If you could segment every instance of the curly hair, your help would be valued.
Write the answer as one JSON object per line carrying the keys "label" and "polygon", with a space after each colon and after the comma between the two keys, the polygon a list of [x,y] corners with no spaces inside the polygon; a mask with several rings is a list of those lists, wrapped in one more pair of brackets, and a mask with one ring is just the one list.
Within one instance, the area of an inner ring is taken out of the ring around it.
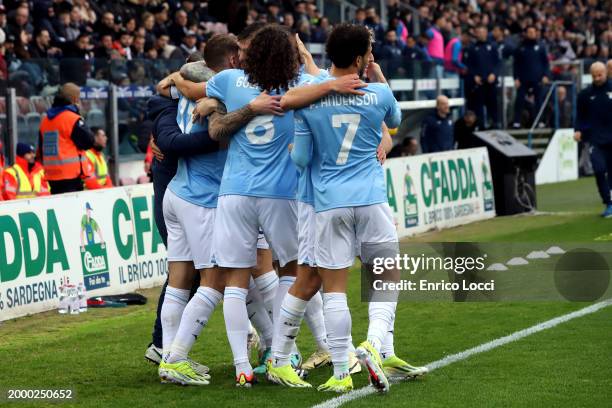
{"label": "curly hair", "polygon": [[277,91],[287,90],[291,84],[295,81],[299,72],[299,58],[297,49],[295,43],[290,37],[287,31],[278,26],[269,26],[260,30],[252,40],[250,45],[246,53],[246,60],[244,63],[244,70],[248,77],[249,82],[260,87],[263,90],[268,91],[279,90]]}

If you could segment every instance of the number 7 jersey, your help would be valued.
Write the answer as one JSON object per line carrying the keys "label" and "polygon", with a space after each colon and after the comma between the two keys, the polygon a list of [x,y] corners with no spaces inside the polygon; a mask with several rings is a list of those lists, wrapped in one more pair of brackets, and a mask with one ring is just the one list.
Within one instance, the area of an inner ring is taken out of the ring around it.
{"label": "number 7 jersey", "polygon": [[[343,95],[332,93],[313,104],[295,113],[295,128],[296,146],[302,148],[312,143],[311,174],[315,200],[315,210],[319,212],[335,208],[363,206],[387,202],[387,196],[383,169],[376,157],[377,148],[382,138],[382,122],[392,129],[398,126],[401,120],[401,111],[388,84],[371,83],[363,89],[364,95]],[[319,77],[312,83],[321,83],[335,78],[331,77],[323,78]]]}
{"label": "number 7 jersey", "polygon": [[[231,139],[220,188],[219,195],[237,195],[295,200],[296,196],[297,180],[297,170],[290,158],[288,146],[294,139],[294,116],[292,110],[282,116],[270,115],[257,116],[235,134]],[[225,104],[228,113],[244,107],[262,93],[258,87],[250,84],[244,71],[236,69],[229,69],[216,74],[207,84],[207,96],[218,99]]]}

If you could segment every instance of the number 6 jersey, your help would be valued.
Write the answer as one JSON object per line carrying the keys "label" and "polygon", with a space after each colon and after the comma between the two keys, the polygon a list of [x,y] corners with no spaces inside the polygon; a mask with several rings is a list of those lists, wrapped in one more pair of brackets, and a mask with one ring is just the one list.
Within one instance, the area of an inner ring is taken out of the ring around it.
{"label": "number 6 jersey", "polygon": [[[221,183],[219,195],[237,195],[294,200],[296,196],[297,180],[297,170],[290,158],[288,145],[293,142],[294,132],[294,116],[292,110],[281,116],[273,115],[257,116],[235,134],[230,141],[227,158]],[[262,92],[257,86],[250,83],[244,71],[236,69],[227,69],[214,76],[207,84],[207,96],[218,99],[225,104],[228,113],[244,107]],[[298,78],[298,84],[311,80],[311,76],[303,75]]]}

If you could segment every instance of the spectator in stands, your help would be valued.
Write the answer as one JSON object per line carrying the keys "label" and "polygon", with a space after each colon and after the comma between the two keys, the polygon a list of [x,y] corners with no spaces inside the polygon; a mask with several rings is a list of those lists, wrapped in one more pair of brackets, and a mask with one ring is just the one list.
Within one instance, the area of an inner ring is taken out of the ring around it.
{"label": "spectator in stands", "polygon": [[458,78],[459,74],[463,74],[466,70],[466,66],[463,62],[463,47],[469,45],[469,35],[463,35],[460,27],[459,26],[455,28],[455,32],[452,38],[447,43],[444,50],[444,62],[445,76],[454,78]]}
{"label": "spectator in stands", "polygon": [[417,154],[418,148],[418,143],[416,139],[412,137],[405,137],[401,143],[397,145],[391,150],[387,156],[388,158],[401,157],[413,156]]}
{"label": "spectator in stands", "polygon": [[17,38],[20,36],[21,31],[25,31],[31,34],[33,31],[33,27],[29,21],[29,8],[26,2],[23,2],[15,11],[12,20],[13,21],[9,21],[8,28],[8,32]]}
{"label": "spectator in stands", "polygon": [[406,47],[404,51],[404,66],[406,70],[406,76],[409,78],[420,77],[423,71],[422,67],[424,63],[428,61],[429,59],[426,49],[418,44],[413,36],[407,36]]}
{"label": "spectator in stands", "polygon": [[293,13],[289,12],[286,12],[285,14],[284,12],[282,24],[292,30],[295,24]]}
{"label": "spectator in stands", "polygon": [[469,47],[464,53],[464,62],[467,69],[467,73],[465,77],[465,94],[467,101],[467,108],[475,112],[476,116],[479,120],[479,126],[484,129],[488,127],[489,118],[494,128],[500,128],[498,117],[498,104],[497,79],[499,75],[500,63],[499,54],[496,44],[489,40],[487,28],[481,25],[476,30],[476,42]]}
{"label": "spectator in stands", "polygon": [[360,8],[359,8],[355,11],[355,15],[353,20],[352,23],[360,25],[365,25],[366,13],[366,12],[365,8]]}
{"label": "spectator in stands", "polygon": [[24,143],[18,143],[16,147],[16,155],[15,164],[5,170],[2,175],[3,191],[3,200],[9,200],[40,197],[41,196],[48,196],[50,193],[49,185],[45,177],[45,173],[41,164],[36,161],[36,156],[34,146]]}
{"label": "spectator in stands", "polygon": [[382,60],[386,63],[386,75],[391,78],[405,74],[403,67],[403,57],[406,52],[406,45],[398,39],[395,29],[388,29],[385,35],[385,39],[378,49],[377,54],[377,59]]}
{"label": "spectator in stands", "polygon": [[439,95],[436,100],[436,111],[425,117],[422,123],[420,142],[423,153],[431,153],[451,150],[454,148],[453,127],[452,121],[449,116],[450,112],[449,100],[445,95]]}
{"label": "spectator in stands", "polygon": [[121,29],[119,33],[119,40],[114,43],[113,47],[118,50],[119,54],[126,60],[132,60],[131,46],[133,41],[133,34],[125,29]]}
{"label": "spectator in stands", "polygon": [[40,59],[45,59],[61,55],[61,50],[56,47],[51,47],[51,38],[48,30],[44,29],[40,29],[37,31],[35,31],[34,39],[34,43],[30,48],[30,54],[31,58]]}
{"label": "spectator in stands", "polygon": [[612,59],[609,59],[606,64],[607,70],[607,74],[608,80],[612,80]]}
{"label": "spectator in stands", "polygon": [[98,35],[103,36],[109,34],[114,37],[117,31],[117,28],[115,24],[115,17],[112,12],[107,11],[103,13],[102,18],[98,22],[95,27],[95,31]]}
{"label": "spectator in stands", "polygon": [[327,39],[332,28],[328,18],[326,17],[321,17],[318,21],[317,25],[314,29],[312,33],[311,42],[316,43],[326,43]]}
{"label": "spectator in stands", "polygon": [[184,9],[180,9],[176,11],[174,19],[174,23],[169,27],[168,32],[170,38],[173,43],[177,45],[181,44],[188,31],[188,16]]}
{"label": "spectator in stands", "polygon": [[91,36],[87,33],[81,33],[77,39],[67,47],[63,54],[65,58],[60,61],[60,67],[61,83],[72,82],[82,86],[86,85],[87,79],[90,74],[90,64],[87,62],[93,58],[93,48],[90,42]]}
{"label": "spectator in stands", "polygon": [[567,88],[561,85],[557,87],[557,103],[559,115],[559,128],[572,128],[572,112],[573,108],[572,103],[568,97],[567,92]]}
{"label": "spectator in stands", "polygon": [[41,160],[53,194],[57,194],[83,190],[82,180],[83,172],[83,151],[92,148],[94,144],[94,137],[92,132],[85,124],[79,113],[80,97],[80,87],[73,83],[65,83],[60,89],[55,97],[53,104],[40,124],[38,155]]}
{"label": "spectator in stands", "polygon": [[514,54],[514,71],[515,85],[517,92],[515,103],[514,121],[512,126],[515,128],[521,128],[521,117],[525,103],[525,99],[528,94],[533,94],[535,99],[534,111],[530,113],[533,119],[542,105],[544,89],[542,88],[549,83],[551,76],[549,63],[546,48],[537,38],[537,31],[534,26],[530,26],[525,29],[524,39]]}
{"label": "spectator in stands", "polygon": [[369,28],[374,35],[375,42],[376,41],[382,42],[385,37],[385,29],[381,23],[375,7],[369,6],[365,11],[366,15],[365,22],[365,26]]}
{"label": "spectator in stands", "polygon": [[440,29],[446,25],[446,20],[443,14],[437,16],[434,25],[429,28],[426,32],[426,34],[429,40],[428,45],[428,54],[433,62],[436,64],[436,72],[438,77],[442,77],[444,58],[444,38]]}
{"label": "spectator in stands", "polygon": [[100,45],[94,51],[94,55],[96,59],[110,60],[112,56],[114,51],[113,38],[112,34],[107,33],[100,36]]}
{"label": "spectator in stands", "polygon": [[139,34],[135,36],[131,46],[131,52],[132,58],[137,59],[146,59],[146,40],[145,36]]}
{"label": "spectator in stands", "polygon": [[580,92],[577,103],[577,112],[576,129],[574,137],[576,141],[590,142],[590,156],[599,193],[605,208],[602,216],[606,218],[612,217],[612,201],[611,197],[612,183],[612,102],[612,82],[607,80],[606,67],[602,62],[595,62],[590,68],[592,84]]}
{"label": "spectator in stands", "polygon": [[454,138],[457,145],[457,149],[463,149],[475,147],[477,146],[474,142],[474,132],[478,129],[477,120],[477,116],[473,111],[467,110],[464,115],[455,122],[454,127]]}
{"label": "spectator in stands", "polygon": [[179,48],[182,55],[182,59],[185,60],[193,53],[197,51],[197,34],[193,31],[187,31],[183,39]]}
{"label": "spectator in stands", "polygon": [[94,137],[94,146],[86,151],[85,150],[84,172],[84,184],[86,189],[90,190],[114,187],[108,171],[107,161],[103,152],[107,144],[108,139],[104,129],[95,127],[90,130],[92,130]]}

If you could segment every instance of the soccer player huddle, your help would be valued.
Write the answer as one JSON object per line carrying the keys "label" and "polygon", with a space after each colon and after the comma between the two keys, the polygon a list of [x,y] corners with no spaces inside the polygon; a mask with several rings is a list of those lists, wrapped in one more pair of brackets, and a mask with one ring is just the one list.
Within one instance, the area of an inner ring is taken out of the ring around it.
{"label": "soccer player huddle", "polygon": [[[286,387],[312,387],[305,379],[306,372],[332,363],[334,375],[317,389],[321,391],[347,392],[353,388],[351,374],[366,369],[372,385],[381,392],[389,391],[389,379],[406,379],[426,374],[427,367],[414,367],[395,355],[393,341],[396,299],[387,298],[369,303],[369,324],[367,338],[355,349],[351,335],[351,318],[346,295],[349,272],[364,243],[397,245],[398,237],[387,198],[382,162],[392,143],[387,129],[399,126],[401,111],[378,65],[373,61],[370,31],[361,25],[339,24],[331,33],[325,49],[332,65],[329,71],[319,69],[297,37],[278,25],[253,24],[237,37],[217,34],[208,41],[203,62],[189,63],[161,83],[159,88],[178,99],[177,122],[183,134],[205,134],[210,140],[208,151],[179,158],[177,173],[169,184],[163,200],[163,213],[168,234],[169,280],[161,310],[163,352],[158,372],[162,381],[190,385],[208,385],[211,379],[209,369],[187,357],[218,303],[222,300],[225,326],[234,361],[237,387],[251,387],[259,376]],[[295,343],[302,320],[306,321],[317,343],[317,351],[303,363]],[[255,368],[249,362],[249,348],[256,342],[262,355]],[[195,278],[201,283],[192,298],[188,299]]]}

